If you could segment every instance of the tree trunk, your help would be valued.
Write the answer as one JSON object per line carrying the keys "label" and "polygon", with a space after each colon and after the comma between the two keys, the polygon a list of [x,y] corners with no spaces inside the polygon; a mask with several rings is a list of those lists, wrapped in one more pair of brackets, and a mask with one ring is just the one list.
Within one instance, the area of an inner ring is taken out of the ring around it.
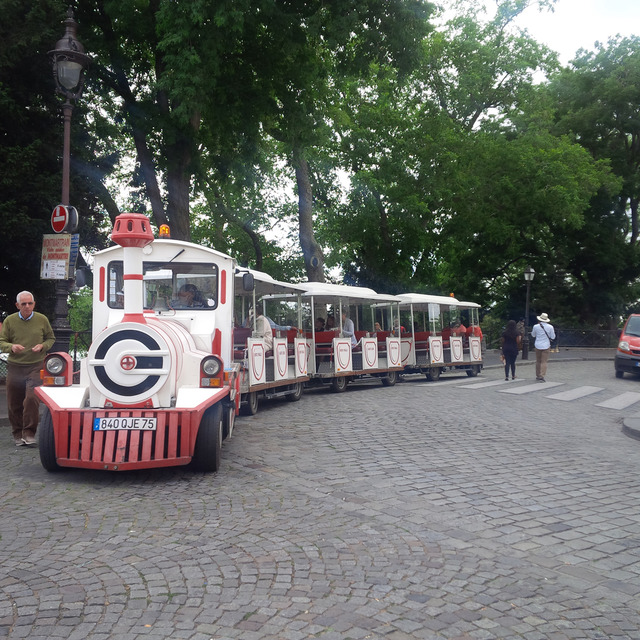
{"label": "tree trunk", "polygon": [[134,129],[133,136],[136,148],[138,161],[140,165],[141,172],[145,186],[146,193],[149,198],[151,205],[153,219],[157,226],[167,223],[167,220],[159,187],[152,155],[147,145],[145,135],[140,131]]}
{"label": "tree trunk", "polygon": [[167,152],[172,159],[167,170],[167,216],[171,231],[171,238],[179,240],[190,241],[190,195],[191,173],[190,169],[191,157],[188,142],[181,141],[169,147]]}
{"label": "tree trunk", "polygon": [[315,239],[313,224],[313,210],[312,189],[309,174],[309,167],[302,148],[296,145],[293,150],[293,163],[295,171],[299,203],[299,236],[305,264],[308,280],[315,282],[324,282],[324,258],[321,248]]}

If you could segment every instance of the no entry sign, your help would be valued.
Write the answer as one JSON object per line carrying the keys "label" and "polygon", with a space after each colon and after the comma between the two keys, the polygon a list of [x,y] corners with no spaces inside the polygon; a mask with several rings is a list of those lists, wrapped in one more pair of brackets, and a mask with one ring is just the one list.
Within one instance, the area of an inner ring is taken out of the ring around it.
{"label": "no entry sign", "polygon": [[52,213],[51,220],[51,224],[52,228],[55,233],[62,233],[65,229],[67,225],[69,220],[69,216],[67,207],[63,205],[57,205],[54,209]]}
{"label": "no entry sign", "polygon": [[63,233],[74,232],[77,226],[78,220],[78,215],[76,209],[71,206],[67,206],[60,204],[54,208],[51,217],[51,224],[52,228],[55,233]]}

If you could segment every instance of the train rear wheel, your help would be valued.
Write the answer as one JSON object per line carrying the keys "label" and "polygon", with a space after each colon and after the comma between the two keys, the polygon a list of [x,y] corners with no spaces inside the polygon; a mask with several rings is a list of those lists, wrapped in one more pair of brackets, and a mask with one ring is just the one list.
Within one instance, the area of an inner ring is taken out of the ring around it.
{"label": "train rear wheel", "polygon": [[303,391],[303,383],[296,383],[293,388],[294,389],[292,393],[286,395],[286,398],[288,401],[295,402],[301,399]]}
{"label": "train rear wheel", "polygon": [[467,376],[472,377],[477,377],[480,372],[480,366],[478,365],[473,365],[468,369],[466,371]]}
{"label": "train rear wheel", "polygon": [[208,472],[214,472],[218,471],[220,464],[222,441],[222,405],[218,403],[206,411],[201,421],[196,440],[194,454],[192,459],[194,468],[199,471]]}
{"label": "train rear wheel", "polygon": [[241,407],[241,411],[242,415],[248,416],[255,415],[258,411],[258,405],[259,401],[257,392],[249,392],[247,395],[246,401],[242,403]]}
{"label": "train rear wheel", "polygon": [[52,416],[49,409],[45,407],[38,433],[39,435],[39,451],[41,463],[44,469],[50,472],[55,472],[61,469],[57,462],[55,450],[55,441]]}
{"label": "train rear wheel", "polygon": [[393,386],[397,383],[398,375],[396,371],[391,371],[386,375],[381,378],[383,386]]}
{"label": "train rear wheel", "polygon": [[427,380],[431,381],[435,381],[439,380],[441,372],[441,368],[439,367],[432,367],[426,372],[426,376]]}
{"label": "train rear wheel", "polygon": [[346,391],[348,381],[346,376],[341,376],[339,377],[335,377],[331,379],[331,390],[336,393],[340,393]]}

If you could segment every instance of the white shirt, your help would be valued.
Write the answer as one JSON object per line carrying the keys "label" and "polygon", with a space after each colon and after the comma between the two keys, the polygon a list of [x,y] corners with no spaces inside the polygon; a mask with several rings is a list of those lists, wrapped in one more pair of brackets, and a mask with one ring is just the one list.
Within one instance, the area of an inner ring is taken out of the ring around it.
{"label": "white shirt", "polygon": [[273,345],[273,333],[270,325],[266,317],[261,315],[256,318],[256,330],[254,333],[254,337],[261,338],[264,342],[266,351],[272,350]]}
{"label": "white shirt", "polygon": [[355,336],[355,330],[353,321],[349,318],[345,318],[342,328],[342,332],[343,336],[351,338],[351,343],[353,347],[357,344],[357,340]]}
{"label": "white shirt", "polygon": [[543,350],[551,348],[550,341],[556,338],[553,326],[549,323],[538,323],[532,328],[531,336],[535,338],[535,348]]}

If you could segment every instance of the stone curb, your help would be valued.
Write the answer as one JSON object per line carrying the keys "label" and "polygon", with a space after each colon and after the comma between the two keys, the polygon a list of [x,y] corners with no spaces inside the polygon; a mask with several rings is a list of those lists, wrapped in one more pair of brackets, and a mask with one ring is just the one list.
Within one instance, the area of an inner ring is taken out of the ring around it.
{"label": "stone curb", "polygon": [[626,435],[634,439],[640,440],[640,418],[624,418],[623,423],[622,432]]}

